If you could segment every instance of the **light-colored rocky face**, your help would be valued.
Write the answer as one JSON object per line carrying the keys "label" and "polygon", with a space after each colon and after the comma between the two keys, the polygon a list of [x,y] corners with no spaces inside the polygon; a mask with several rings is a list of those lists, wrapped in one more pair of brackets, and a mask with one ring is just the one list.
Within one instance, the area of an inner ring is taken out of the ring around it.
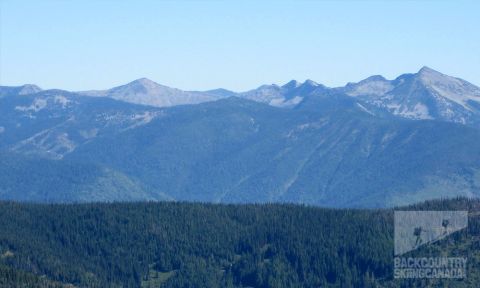
{"label": "light-colored rocky face", "polygon": [[137,104],[148,105],[158,107],[165,107],[189,104],[196,104],[216,100],[220,98],[219,96],[205,92],[197,92],[185,91],[161,85],[146,78],[141,78],[125,85],[119,86],[108,90],[80,92],[80,94],[91,96],[103,96],[122,101]]}
{"label": "light-colored rocky face", "polygon": [[[311,80],[300,82],[293,80],[281,86],[275,84],[269,85],[263,85],[255,89],[238,93],[222,89],[206,91],[186,91],[161,85],[146,78],[136,80],[124,85],[105,90],[77,92],[81,95],[100,97],[106,97],[125,102],[158,107],[168,107],[180,105],[190,105],[213,101],[233,96],[267,104],[275,107],[292,108],[298,105],[307,97],[314,95],[333,92],[343,93],[349,96],[357,98],[363,108],[374,114],[379,111],[408,119],[419,120],[434,119],[476,126],[480,125],[480,88],[464,80],[446,75],[424,66],[416,74],[404,74],[393,80],[388,80],[378,75],[370,77],[357,83],[350,83],[343,87],[335,88],[328,88]],[[40,92],[40,88],[34,85],[25,85],[18,87],[5,87],[20,95],[26,95]],[[45,108],[45,103],[40,100],[32,106],[19,106],[18,109],[32,112],[39,111]],[[69,103],[69,98],[61,95],[55,100],[66,107]]]}
{"label": "light-colored rocky face", "polygon": [[468,109],[468,101],[470,100],[480,102],[480,88],[473,85],[464,80],[446,75],[443,74],[427,67],[423,67],[419,72],[419,77],[422,82],[429,88],[440,96],[459,104],[463,106]]}
{"label": "light-colored rocky face", "polygon": [[351,83],[344,87],[337,88],[350,96],[356,97],[369,104],[384,110],[389,113],[400,117],[417,120],[422,120],[433,119],[477,126],[480,122],[480,88],[464,80],[446,75],[427,67],[423,67],[417,74],[405,74],[400,76],[394,80],[388,80],[380,76],[373,76],[357,83]]}

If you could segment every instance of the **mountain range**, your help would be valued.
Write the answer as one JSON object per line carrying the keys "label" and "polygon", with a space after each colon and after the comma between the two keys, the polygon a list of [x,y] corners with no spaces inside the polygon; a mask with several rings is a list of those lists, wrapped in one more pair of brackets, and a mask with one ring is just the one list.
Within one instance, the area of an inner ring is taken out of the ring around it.
{"label": "mountain range", "polygon": [[330,88],[310,80],[301,83],[293,80],[283,85],[264,85],[246,92],[235,92],[224,89],[205,91],[185,91],[164,86],[144,78],[108,90],[75,92],[55,89],[43,90],[34,85],[0,88],[0,199],[45,202],[119,201],[160,200],[235,203],[270,202],[290,202],[337,207],[388,207],[431,199],[461,196],[476,197],[480,195],[480,89],[461,79],[448,76],[424,66],[418,73],[402,75],[391,81],[377,75],[342,87]]}

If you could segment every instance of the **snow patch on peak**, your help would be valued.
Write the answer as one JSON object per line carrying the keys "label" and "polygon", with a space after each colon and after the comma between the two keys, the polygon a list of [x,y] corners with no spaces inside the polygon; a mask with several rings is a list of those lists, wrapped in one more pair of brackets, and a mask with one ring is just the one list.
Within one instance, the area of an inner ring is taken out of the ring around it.
{"label": "snow patch on peak", "polygon": [[41,91],[43,90],[39,87],[35,85],[31,84],[26,84],[22,86],[18,93],[18,95],[22,95],[33,94]]}
{"label": "snow patch on peak", "polygon": [[133,81],[127,84],[127,86],[131,84],[138,84],[142,85],[146,87],[150,87],[161,86],[161,85],[147,78],[140,78],[138,79]]}
{"label": "snow patch on peak", "polygon": [[454,78],[449,76],[448,76],[432,69],[428,67],[424,66],[424,67],[420,69],[418,73],[417,73],[421,80],[429,83],[433,81],[441,81],[448,80],[448,78]]}
{"label": "snow patch on peak", "polygon": [[47,100],[42,98],[36,98],[30,106],[17,106],[16,105],[15,110],[25,112],[31,112],[29,111],[37,112],[43,109],[47,106]]}
{"label": "snow patch on peak", "polygon": [[347,90],[346,94],[350,96],[382,96],[391,91],[395,88],[393,84],[381,76],[373,76],[368,78],[357,83],[352,83],[347,85]]}
{"label": "snow patch on peak", "polygon": [[275,98],[270,101],[269,104],[276,107],[292,107],[300,103],[303,99],[304,98],[300,96],[296,96],[292,98],[288,100],[287,100],[283,98]]}
{"label": "snow patch on peak", "polygon": [[394,115],[397,115],[405,118],[419,120],[423,120],[432,119],[434,118],[430,116],[429,110],[427,106],[419,102],[414,107],[410,108],[409,107],[400,105],[392,104],[387,105],[387,106],[391,111]]}
{"label": "snow patch on peak", "polygon": [[375,116],[375,114],[373,113],[365,107],[359,103],[357,103],[357,105],[360,109],[369,114]]}
{"label": "snow patch on peak", "polygon": [[297,88],[308,87],[316,87],[321,85],[316,82],[312,80],[308,79],[306,81],[302,83],[298,81],[294,80],[292,80],[289,82],[280,87],[287,90],[292,90]]}
{"label": "snow patch on peak", "polygon": [[79,133],[84,139],[91,139],[95,138],[98,134],[99,133],[99,129],[97,128],[92,128],[94,129],[80,130]]}
{"label": "snow patch on peak", "polygon": [[123,129],[122,131],[130,130],[139,126],[147,124],[157,117],[161,116],[164,112],[144,111],[143,113],[139,113],[133,114],[130,117],[133,123],[129,126]]}
{"label": "snow patch on peak", "polygon": [[55,97],[54,95],[54,102],[55,104],[59,104],[63,107],[62,108],[68,107],[67,106],[71,101],[64,96],[60,95],[56,95]]}

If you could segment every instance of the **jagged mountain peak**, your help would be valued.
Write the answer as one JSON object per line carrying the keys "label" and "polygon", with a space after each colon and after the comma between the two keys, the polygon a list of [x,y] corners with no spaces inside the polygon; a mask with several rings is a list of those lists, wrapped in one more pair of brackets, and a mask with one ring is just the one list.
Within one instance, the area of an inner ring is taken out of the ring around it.
{"label": "jagged mountain peak", "polygon": [[320,86],[320,84],[310,79],[307,79],[303,84],[303,85],[314,86]]}
{"label": "jagged mountain peak", "polygon": [[420,69],[416,75],[421,81],[423,81],[427,84],[429,84],[433,82],[450,81],[456,78],[444,74],[426,66],[425,66]]}
{"label": "jagged mountain peak", "polygon": [[[480,123],[480,88],[464,80],[443,74],[425,65],[415,73],[403,74],[393,80],[389,80],[380,75],[374,75],[355,83],[349,83],[345,86],[331,89],[308,79],[303,82],[292,80],[280,86],[275,84],[263,85],[255,89],[240,93],[222,89],[218,89],[206,91],[186,91],[162,85],[148,78],[143,77],[122,85],[107,90],[76,92],[82,95],[102,97],[107,97],[126,102],[161,107],[200,103],[235,96],[279,107],[295,107],[307,97],[313,95],[322,95],[330,90],[358,98],[358,100],[392,114],[411,119],[434,119],[469,124],[476,126]],[[42,90],[36,85],[28,84],[23,86],[7,87],[0,87],[0,97],[7,95],[20,95],[36,93]]]}
{"label": "jagged mountain peak", "polygon": [[403,74],[391,81],[387,80],[381,76],[372,76],[357,83],[350,83],[338,89],[350,96],[358,97],[363,101],[370,105],[384,109],[390,113],[402,117],[412,119],[433,119],[466,124],[477,126],[480,121],[480,88],[461,79],[446,75],[429,67],[424,66],[416,73]]}
{"label": "jagged mountain peak", "polygon": [[280,87],[284,89],[290,90],[298,88],[307,87],[316,87],[321,85],[316,82],[312,80],[308,79],[304,82],[303,83],[296,80],[292,80]]}
{"label": "jagged mountain peak", "polygon": [[436,73],[442,74],[441,73],[427,66],[423,66],[418,72],[420,74]]}
{"label": "jagged mountain peak", "polygon": [[416,75],[416,76],[426,88],[430,90],[434,94],[440,96],[463,106],[469,110],[472,110],[468,106],[468,101],[473,101],[480,102],[480,88],[462,79],[446,75],[428,67],[424,66]]}
{"label": "jagged mountain peak", "polygon": [[297,88],[301,85],[303,84],[296,80],[292,80],[282,86],[282,88],[288,89],[292,89]]}

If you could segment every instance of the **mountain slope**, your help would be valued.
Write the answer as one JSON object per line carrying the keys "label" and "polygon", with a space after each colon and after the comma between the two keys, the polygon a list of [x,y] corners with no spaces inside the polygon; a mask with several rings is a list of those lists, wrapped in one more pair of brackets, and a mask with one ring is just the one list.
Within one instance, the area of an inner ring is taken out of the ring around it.
{"label": "mountain slope", "polygon": [[144,124],[161,115],[161,111],[154,107],[135,105],[106,98],[87,97],[61,90],[47,90],[35,94],[18,96],[12,95],[0,99],[0,149],[12,151],[54,159],[60,159],[66,154],[71,152],[81,145],[103,135],[114,134],[124,130],[133,129]]}
{"label": "mountain slope", "polygon": [[480,131],[460,125],[442,122],[376,118],[363,110],[354,99],[340,94],[325,96],[312,96],[295,109],[282,109],[236,98],[192,106],[172,108],[164,111],[165,115],[141,127],[113,136],[102,137],[80,147],[65,157],[75,161],[93,161],[139,179],[152,191],[159,191],[177,200],[225,202],[261,202],[284,201],[343,207],[360,206],[389,206],[442,197],[465,196],[479,196],[480,192]]}
{"label": "mountain slope", "polygon": [[[476,124],[477,87],[424,67],[419,73],[403,75],[392,81],[377,75],[342,88],[330,89],[309,80],[303,83],[292,81],[282,86],[269,85],[244,93],[237,93],[222,89],[205,92],[186,92],[159,85],[146,79],[140,79],[129,84],[87,96],[62,90],[48,90],[20,95],[20,90],[12,90],[0,98],[0,151],[5,159],[0,165],[6,179],[0,186],[2,199],[46,201],[103,201],[140,199],[224,202],[290,202],[341,207],[381,207],[406,204],[428,199],[461,196],[476,197],[480,195],[480,130]],[[127,103],[144,99],[172,99],[172,107],[157,107]],[[175,105],[186,99],[190,103],[203,98],[189,98],[190,93],[213,96],[219,100],[192,105]],[[73,184],[64,183],[64,179],[70,179]]]}
{"label": "mountain slope", "polygon": [[[161,200],[162,196],[157,194],[154,198],[144,191],[140,183],[117,171],[92,163],[73,163],[66,161],[57,161],[45,159],[34,159],[16,154],[8,154],[0,153],[0,198],[6,200],[37,202],[50,202],[59,203],[63,202],[118,201]],[[169,199],[163,196],[163,200]]]}

